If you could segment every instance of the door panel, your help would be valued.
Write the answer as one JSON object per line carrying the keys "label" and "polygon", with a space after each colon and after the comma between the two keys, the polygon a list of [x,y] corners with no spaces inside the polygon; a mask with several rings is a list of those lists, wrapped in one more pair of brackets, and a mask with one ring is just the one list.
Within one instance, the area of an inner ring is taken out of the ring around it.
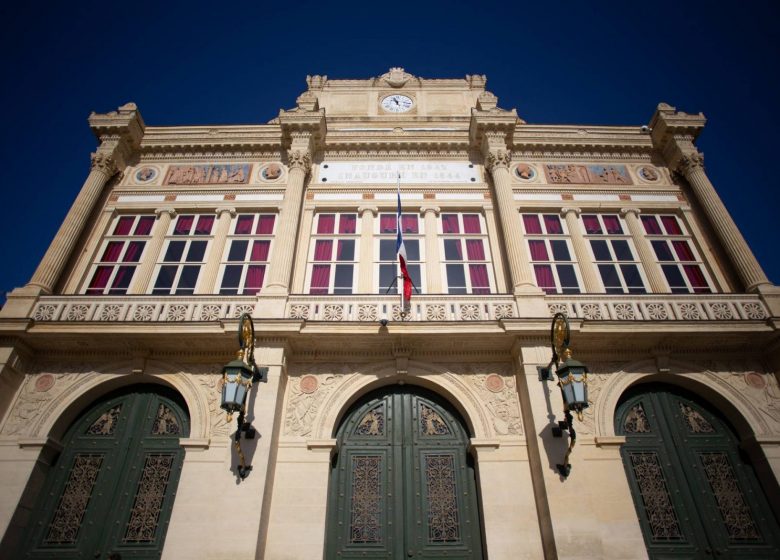
{"label": "door panel", "polygon": [[119,553],[124,558],[160,558],[183,458],[178,439],[189,434],[188,419],[177,396],[159,387],[141,386],[106,398],[86,412],[68,431],[64,439],[64,449],[50,471],[27,530],[23,558],[106,559],[112,553]]}
{"label": "door panel", "polygon": [[627,435],[627,441],[621,452],[650,558],[764,558],[780,556],[777,539],[780,530],[751,467],[740,455],[737,437],[727,423],[694,396],[683,391],[660,385],[640,386],[625,397],[616,414],[616,433]]}
{"label": "door panel", "polygon": [[339,452],[334,459],[329,492],[329,519],[326,549],[327,558],[482,558],[482,549],[473,470],[466,455],[468,436],[459,418],[445,403],[427,391],[395,387],[374,393],[353,407],[338,430]]}

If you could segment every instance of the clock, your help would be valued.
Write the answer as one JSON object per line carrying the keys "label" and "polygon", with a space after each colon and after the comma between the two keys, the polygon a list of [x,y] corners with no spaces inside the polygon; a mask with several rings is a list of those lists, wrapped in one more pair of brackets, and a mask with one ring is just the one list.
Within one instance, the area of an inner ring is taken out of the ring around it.
{"label": "clock", "polygon": [[409,96],[398,94],[392,94],[382,99],[380,103],[381,107],[386,111],[394,113],[400,113],[409,111],[414,105],[413,101]]}

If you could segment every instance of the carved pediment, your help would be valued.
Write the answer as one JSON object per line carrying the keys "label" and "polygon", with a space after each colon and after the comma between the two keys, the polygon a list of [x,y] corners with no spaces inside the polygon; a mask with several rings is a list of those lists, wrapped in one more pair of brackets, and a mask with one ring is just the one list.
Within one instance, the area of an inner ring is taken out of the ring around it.
{"label": "carved pediment", "polygon": [[392,67],[389,71],[378,78],[378,81],[383,82],[392,87],[397,88],[403,87],[408,81],[416,77],[406,71],[400,67]]}

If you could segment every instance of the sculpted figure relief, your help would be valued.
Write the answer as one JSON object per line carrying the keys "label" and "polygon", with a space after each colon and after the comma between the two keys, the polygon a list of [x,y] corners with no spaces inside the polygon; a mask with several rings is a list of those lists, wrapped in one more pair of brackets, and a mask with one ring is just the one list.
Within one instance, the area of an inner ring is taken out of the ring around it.
{"label": "sculpted figure relief", "polygon": [[213,164],[210,165],[170,166],[164,184],[171,185],[216,184],[244,184],[248,182],[251,171],[251,164]]}
{"label": "sculpted figure relief", "polygon": [[625,165],[591,165],[569,164],[548,164],[544,166],[546,177],[550,183],[565,184],[632,184],[632,183]]}

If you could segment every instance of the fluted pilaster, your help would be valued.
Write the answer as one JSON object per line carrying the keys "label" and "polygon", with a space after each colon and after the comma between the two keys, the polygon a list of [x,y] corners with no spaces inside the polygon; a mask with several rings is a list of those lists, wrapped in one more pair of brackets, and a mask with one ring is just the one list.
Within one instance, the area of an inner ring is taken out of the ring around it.
{"label": "fluted pilaster", "polygon": [[358,293],[365,294],[373,293],[373,271],[374,267],[373,246],[373,242],[374,220],[378,212],[378,207],[374,206],[359,206],[358,211],[361,217],[360,258],[358,276]]}
{"label": "fluted pilaster", "polygon": [[235,208],[227,207],[215,209],[217,216],[217,224],[209,255],[203,269],[199,292],[205,294],[215,293],[216,283],[221,264],[221,258],[224,251],[232,220],[236,213]]}
{"label": "fluted pilaster", "polygon": [[442,285],[441,270],[439,264],[441,262],[438,243],[438,222],[437,218],[441,209],[437,206],[421,206],[424,217],[425,239],[426,292],[430,294],[437,294],[443,291]]}

